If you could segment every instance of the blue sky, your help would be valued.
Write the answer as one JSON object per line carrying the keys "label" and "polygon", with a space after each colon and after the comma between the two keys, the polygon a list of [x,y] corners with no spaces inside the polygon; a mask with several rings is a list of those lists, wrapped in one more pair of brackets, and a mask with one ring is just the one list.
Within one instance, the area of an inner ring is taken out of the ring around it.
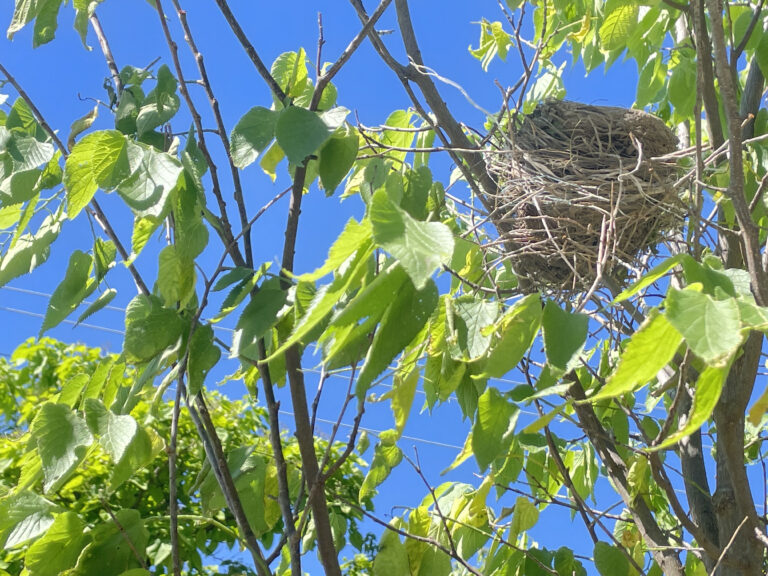
{"label": "blue sky", "polygon": [[[0,59],[33,98],[50,124],[65,136],[71,123],[94,107],[89,98],[106,99],[102,84],[109,73],[92,34],[88,39],[94,50],[86,51],[71,26],[71,8],[63,9],[55,42],[32,51],[30,30],[19,32],[11,43],[0,39]],[[494,0],[469,2],[422,0],[412,2],[413,18],[426,64],[465,88],[480,107],[496,111],[502,102],[495,80],[505,87],[514,83],[521,70],[512,51],[508,63],[495,61],[486,73],[467,50],[478,42],[480,18],[503,19]],[[232,0],[231,5],[264,61],[269,63],[281,53],[304,47],[313,61],[316,53],[318,11],[323,14],[324,36],[323,61],[334,61],[360,27],[351,5],[338,0],[254,2]],[[225,122],[229,128],[252,106],[270,104],[271,99],[264,84],[229,31],[213,2],[185,2],[191,27],[207,63],[212,84],[221,105]],[[29,291],[51,293],[62,278],[70,251],[74,249],[90,250],[92,236],[86,220],[68,223],[48,262],[31,276],[19,279],[0,291],[0,352],[9,353],[24,339],[36,335],[43,320],[28,314],[44,314],[48,300]],[[382,124],[391,111],[411,104],[395,76],[365,43],[335,80],[340,102],[367,125]],[[438,474],[453,461],[468,432],[455,402],[450,402],[431,415],[418,413],[421,404],[418,397],[401,445],[411,456],[415,446],[433,485],[448,479],[476,483],[474,463],[470,461],[443,479]],[[157,58],[172,67],[156,14],[148,3],[107,0],[97,9],[119,66],[144,66]],[[305,199],[297,248],[296,272],[315,269],[349,217],[360,217],[364,207],[357,197],[341,202],[314,189]],[[567,67],[564,77],[568,98],[594,104],[630,106],[634,99],[636,67],[618,63],[605,75],[600,68],[587,80],[581,67]],[[121,350],[122,308],[135,293],[130,278],[120,265],[109,275],[109,283],[120,292],[113,305],[87,322],[98,327],[62,325],[49,334],[64,341],[79,341],[111,351]],[[384,485],[376,502],[378,515],[387,516],[394,506],[416,505],[427,492],[416,474],[404,463]],[[570,513],[548,510],[533,537],[550,548],[568,544],[589,554],[592,548],[581,525],[568,529]],[[257,262],[276,261],[281,253],[287,202],[283,200],[262,219],[253,234]],[[254,164],[243,172],[246,201],[252,213],[287,185],[283,176],[274,184]],[[450,86],[443,86],[442,92],[457,119],[481,129],[484,116]],[[130,242],[131,218],[117,198],[100,193],[99,199],[126,245]],[[347,382],[332,378],[318,415],[333,421]],[[387,429],[394,423],[386,405],[369,406],[362,425],[370,429]],[[136,263],[147,278],[153,278],[157,253],[165,241],[158,237]],[[189,79],[196,77],[194,65],[184,45],[174,15],[171,19]],[[446,158],[437,158],[433,167],[435,179],[447,182],[451,166]],[[384,37],[394,55],[403,55],[398,34]],[[186,132],[191,121],[182,113],[172,123],[175,132]],[[392,8],[382,19],[379,29],[397,29]],[[218,245],[204,254],[204,265],[212,266],[218,257]],[[191,87],[201,110],[208,111],[201,88]],[[95,128],[111,128],[111,120],[103,109]],[[225,391],[236,396],[245,392],[239,385],[229,385]],[[225,361],[217,376],[233,371],[237,366]],[[285,410],[290,411],[290,400],[282,390],[278,395]],[[10,2],[5,2],[5,21],[10,21]],[[320,433],[327,433],[331,426],[321,421]],[[237,320],[234,314],[223,325],[230,326]],[[283,425],[290,427],[290,417],[283,414]],[[223,330],[218,336],[229,341],[229,334]],[[509,389],[512,384],[500,382],[500,389]]]}

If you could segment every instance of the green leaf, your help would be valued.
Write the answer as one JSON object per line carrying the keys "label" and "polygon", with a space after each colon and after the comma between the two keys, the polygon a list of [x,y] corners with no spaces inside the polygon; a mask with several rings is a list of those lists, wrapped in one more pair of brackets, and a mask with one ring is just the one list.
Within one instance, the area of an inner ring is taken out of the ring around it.
{"label": "green leaf", "polygon": [[35,19],[42,12],[49,9],[49,5],[59,4],[60,0],[16,0],[12,19],[7,31],[7,36],[10,41],[15,34],[27,24]]}
{"label": "green leaf", "polygon": [[44,7],[40,12],[35,19],[35,25],[32,37],[32,47],[37,48],[53,40],[56,35],[56,28],[58,28],[59,10],[64,2],[64,0],[48,0]]}
{"label": "green leaf", "polygon": [[164,124],[174,116],[179,109],[180,101],[176,93],[177,82],[167,65],[162,65],[158,71],[156,87],[145,98],[139,111],[136,121],[137,132],[140,136]]}
{"label": "green leaf", "polygon": [[37,494],[26,490],[22,490],[3,497],[0,501],[0,543],[7,549],[21,545],[43,534],[54,521],[52,514],[57,509],[56,505]]}
{"label": "green leaf", "polygon": [[596,542],[593,553],[595,566],[600,576],[629,576],[629,563],[624,552],[621,551],[618,547],[612,546],[604,542]]}
{"label": "green leaf", "polygon": [[529,499],[523,496],[518,496],[515,503],[512,524],[510,530],[512,534],[518,535],[533,528],[537,523],[539,516],[539,509]]}
{"label": "green leaf", "polygon": [[277,314],[282,308],[286,301],[287,293],[282,287],[280,278],[270,278],[264,282],[254,294],[238,320],[237,326],[233,336],[232,351],[232,357],[238,357],[255,361],[259,361],[258,348],[258,342],[278,320]]}
{"label": "green leaf", "polygon": [[220,291],[235,283],[237,283],[250,278],[254,275],[254,270],[246,267],[235,267],[219,277],[219,278],[211,290],[214,292]]}
{"label": "green leaf", "polygon": [[75,140],[78,136],[89,128],[90,128],[98,116],[98,103],[92,110],[71,124],[67,145],[71,150],[75,145]]}
{"label": "green leaf", "polygon": [[693,114],[696,97],[696,90],[691,88],[696,86],[697,79],[696,64],[692,59],[685,58],[673,68],[669,81],[667,92],[670,103],[674,106],[679,117],[687,117]]}
{"label": "green leaf", "polygon": [[488,349],[493,335],[491,328],[497,319],[499,311],[498,303],[466,295],[448,301],[447,311],[448,315],[447,322],[451,329],[448,335],[448,342],[453,359],[471,361],[484,355]]}
{"label": "green leaf", "polygon": [[406,212],[391,202],[385,190],[379,190],[374,194],[370,207],[370,217],[373,227],[373,236],[376,243],[399,260],[408,273],[417,289],[421,289],[439,267],[450,262],[454,247],[454,239],[450,228],[440,222],[421,222],[414,219]]}
{"label": "green leaf", "polygon": [[689,417],[682,428],[670,436],[658,446],[654,446],[651,450],[660,450],[674,445],[684,438],[699,430],[710,417],[719,399],[730,368],[730,362],[724,366],[709,366],[700,374],[696,383],[692,407]]}
{"label": "green leaf", "polygon": [[527,351],[532,345],[541,324],[542,314],[541,300],[539,294],[530,294],[519,301],[509,310],[500,321],[501,329],[501,335],[491,348],[481,374],[477,379],[492,378],[501,378],[516,366],[520,362]]}
{"label": "green leaf", "polygon": [[311,273],[308,273],[297,276],[297,280],[305,282],[313,282],[335,271],[347,261],[351,256],[355,254],[362,245],[372,238],[372,229],[368,220],[364,220],[359,223],[351,218],[346,224],[344,229],[334,242],[329,251],[327,259],[322,266]]}
{"label": "green leaf", "polygon": [[363,399],[374,379],[382,373],[402,350],[419,334],[437,305],[439,297],[437,287],[431,280],[422,289],[417,290],[411,282],[406,282],[394,300],[384,313],[372,341],[356,383],[356,393],[359,399]]}
{"label": "green leaf", "polygon": [[275,137],[275,130],[279,113],[273,110],[257,106],[248,111],[238,122],[232,130],[230,137],[231,152],[235,166],[242,169],[254,162],[258,156]]}
{"label": "green leaf", "polygon": [[108,410],[100,400],[93,398],[87,398],[84,403],[84,411],[86,422],[91,433],[97,436],[102,447],[115,463],[119,462],[123,457],[128,447],[137,434],[138,425],[133,417],[129,415],[117,415]]}
{"label": "green leaf", "polygon": [[133,439],[128,445],[123,456],[115,465],[112,470],[109,488],[114,491],[125,481],[152,461],[154,456],[152,439],[143,427],[139,426]]}
{"label": "green leaf", "polygon": [[86,525],[75,512],[68,511],[56,516],[53,523],[43,537],[34,542],[27,551],[25,558],[25,566],[31,576],[59,576],[74,566],[83,548],[89,540],[89,536],[85,532]]}
{"label": "green leaf", "polygon": [[263,171],[271,178],[273,183],[276,179],[276,169],[278,164],[282,161],[285,156],[285,154],[283,150],[277,142],[274,142],[262,157],[259,164]]}
{"label": "green leaf", "polygon": [[137,295],[129,304],[126,310],[125,325],[124,351],[129,360],[143,363],[153,358],[167,348],[177,343],[182,334],[186,324],[178,315],[175,310],[164,308],[161,301],[158,297],[150,295]]}
{"label": "green leaf", "polygon": [[117,290],[111,288],[106,290],[94,301],[90,304],[78,318],[75,325],[79,324],[85,320],[111,303],[111,302],[117,294]]}
{"label": "green leaf", "polygon": [[291,163],[301,165],[308,156],[315,153],[331,136],[335,128],[329,128],[323,120],[315,113],[303,108],[291,106],[281,112],[276,122],[275,131],[277,142]]}
{"label": "green leaf", "polygon": [[93,251],[93,262],[95,270],[95,277],[97,282],[100,282],[114,265],[116,256],[116,246],[112,240],[104,240],[100,238],[96,238],[94,242]]}
{"label": "green leaf", "polygon": [[59,234],[63,214],[59,213],[47,216],[34,236],[30,234],[24,234],[18,238],[17,242],[4,254],[0,263],[0,286],[3,286],[12,280],[30,272],[47,260],[50,250],[50,246]]}
{"label": "green leaf", "polygon": [[691,288],[683,290],[670,289],[666,299],[666,316],[669,321],[682,335],[688,345],[695,354],[710,364],[726,362],[741,344],[743,339],[741,332],[739,309],[735,298],[728,298],[724,300],[715,300],[710,296]]}
{"label": "green leaf", "polygon": [[355,256],[343,274],[336,277],[333,282],[318,289],[307,312],[305,313],[289,338],[274,351],[267,360],[272,360],[291,346],[299,342],[320,324],[329,314],[345,292],[352,286],[356,285],[368,270],[368,259],[373,251],[370,242],[366,242],[360,245]]}
{"label": "green leaf", "polygon": [[113,189],[135,171],[143,157],[142,149],[117,131],[102,131],[90,134],[77,143],[66,160],[63,182],[67,192],[70,219],[74,218],[90,202],[98,187],[108,191]]}
{"label": "green leaf", "polygon": [[59,324],[71,314],[93,290],[96,286],[95,282],[89,281],[92,268],[93,261],[91,256],[76,249],[71,255],[65,276],[63,280],[52,294],[40,332],[40,335]]}
{"label": "green leaf", "polygon": [[344,133],[336,134],[324,144],[319,153],[319,174],[322,185],[327,194],[332,194],[347,175],[354,164],[358,153],[359,139],[357,131],[350,127],[345,127]]}
{"label": "green leaf", "polygon": [[190,261],[185,261],[178,255],[177,245],[168,245],[159,253],[159,263],[156,283],[157,290],[163,299],[166,306],[171,307],[178,305],[183,308],[195,294],[195,283],[196,277],[194,263]]}
{"label": "green leaf", "polygon": [[594,402],[606,398],[612,398],[637,389],[654,380],[658,372],[671,362],[683,339],[682,335],[673,327],[665,316],[658,313],[658,309],[652,309],[645,321],[633,335],[626,348],[621,355],[617,369],[608,380],[606,384],[590,401]]}
{"label": "green leaf", "polygon": [[81,38],[82,43],[90,50],[90,49],[86,44],[86,39],[88,28],[88,20],[93,13],[96,7],[102,0],[73,0],[73,7],[76,12],[74,26]]}
{"label": "green leaf", "polygon": [[214,343],[214,334],[211,325],[203,325],[196,328],[193,334],[189,347],[189,354],[187,367],[188,375],[188,386],[189,394],[194,397],[202,388],[206,377],[212,368],[216,365],[219,360],[221,355],[221,351]]}
{"label": "green leaf", "polygon": [[768,33],[763,32],[758,46],[755,51],[755,60],[761,71],[764,77],[768,78]]}
{"label": "green leaf", "polygon": [[615,304],[619,303],[628,299],[647,287],[654,283],[665,275],[676,266],[685,262],[692,258],[687,254],[678,254],[669,258],[663,262],[657,265],[650,270],[637,282],[619,294],[614,300]]}
{"label": "green leaf", "polygon": [[39,191],[39,183],[42,171],[36,168],[13,173],[0,184],[0,204],[7,207],[17,204],[21,204],[33,198]]}
{"label": "green leaf", "polygon": [[574,314],[561,309],[555,302],[550,300],[545,303],[542,319],[542,325],[544,344],[547,359],[550,366],[562,373],[569,371],[579,364],[579,358],[585,344],[588,331],[588,316],[584,314]]}
{"label": "green leaf", "polygon": [[298,53],[294,52],[287,52],[280,55],[274,62],[271,67],[271,74],[286,95],[286,96],[295,98],[303,93],[308,81],[308,76],[305,51],[302,47]]}
{"label": "green leaf", "polygon": [[118,185],[117,191],[137,217],[153,216],[158,218],[163,213],[170,193],[176,187],[183,170],[180,162],[174,157],[166,153],[157,151],[151,147],[143,147],[143,155],[140,162],[130,176]]}
{"label": "green leaf", "polygon": [[[389,115],[384,124],[385,128],[381,135],[381,142],[386,146],[407,149],[412,145],[414,139],[415,133],[409,130],[398,130],[396,128],[407,129],[412,128],[411,121],[413,117],[413,112],[409,110],[396,110]],[[391,150],[386,152],[386,156],[403,162],[408,153],[404,150]]]}
{"label": "green leaf", "polygon": [[380,576],[407,575],[412,574],[405,545],[401,541],[399,535],[392,531],[385,529],[382,534],[373,564],[373,576]]}
{"label": "green leaf", "polygon": [[135,217],[132,235],[132,243],[131,247],[132,251],[130,260],[133,261],[142,251],[151,236],[159,227],[162,222],[160,219],[151,216],[147,217]]}
{"label": "green leaf", "polygon": [[410,413],[420,375],[419,370],[411,370],[402,376],[398,370],[393,381],[393,388],[391,398],[391,408],[394,416],[396,429],[398,434],[402,434],[409,415]]}
{"label": "green leaf", "polygon": [[32,422],[30,430],[36,442],[42,465],[44,480],[43,488],[46,493],[54,491],[63,484],[85,456],[86,448],[91,445],[93,439],[85,422],[68,407],[64,405],[47,402],[42,406]]}
{"label": "green leaf", "polygon": [[488,387],[479,398],[476,417],[472,429],[472,449],[479,466],[483,471],[497,458],[508,451],[511,444],[519,411],[515,405],[511,403],[494,387]]}
{"label": "green leaf", "polygon": [[608,13],[605,18],[599,29],[599,36],[601,43],[601,48],[606,51],[611,51],[626,47],[626,42],[637,24],[639,12],[639,5],[631,1],[629,1],[618,6]]}
{"label": "green leaf", "polygon": [[393,430],[389,430],[380,433],[380,441],[376,446],[374,450],[374,455],[370,469],[363,482],[359,491],[359,501],[363,501],[373,495],[376,489],[389,475],[392,469],[398,465],[402,460],[402,452],[396,444],[398,433]]}
{"label": "green leaf", "polygon": [[127,570],[141,567],[140,559],[144,557],[146,548],[149,538],[149,534],[138,511],[131,509],[121,509],[114,512],[114,518],[100,524],[91,532],[92,540],[83,551],[78,560],[72,576],[119,576]]}

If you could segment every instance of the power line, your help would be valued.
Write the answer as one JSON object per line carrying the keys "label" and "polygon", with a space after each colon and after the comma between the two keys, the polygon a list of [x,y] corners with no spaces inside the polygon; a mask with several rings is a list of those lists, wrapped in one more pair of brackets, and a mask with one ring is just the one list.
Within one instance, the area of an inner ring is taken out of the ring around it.
{"label": "power line", "polygon": [[[81,322],[80,323],[66,319],[61,321],[67,324],[101,331],[121,335],[126,333],[122,330]],[[19,309],[2,306],[0,306],[0,310],[4,311],[32,317],[44,319],[45,318],[45,314]]]}
{"label": "power line", "polygon": [[[40,291],[8,286],[2,286],[1,289],[38,297],[43,297],[47,299],[51,298],[53,294]],[[108,305],[103,307],[105,309],[125,313],[127,308],[112,305]],[[215,324],[212,324],[213,329],[231,333],[235,333],[234,329],[229,328]],[[85,300],[83,303],[90,305],[94,301]]]}

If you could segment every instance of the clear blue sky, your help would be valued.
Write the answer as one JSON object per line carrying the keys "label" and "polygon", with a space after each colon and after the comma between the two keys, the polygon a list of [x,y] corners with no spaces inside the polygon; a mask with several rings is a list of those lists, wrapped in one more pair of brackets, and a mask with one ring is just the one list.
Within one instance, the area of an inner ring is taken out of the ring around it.
{"label": "clear blue sky", "polygon": [[[94,106],[80,97],[106,99],[102,84],[109,73],[93,36],[88,36],[94,51],[86,51],[71,26],[73,10],[68,6],[62,9],[56,41],[32,51],[30,29],[17,34],[13,41],[0,40],[0,59],[26,89],[51,124],[66,136],[70,124]],[[495,60],[486,74],[468,51],[468,45],[477,45],[480,18],[503,19],[495,0],[457,1],[417,0],[410,4],[426,64],[464,87],[480,107],[496,111],[502,102],[495,80],[505,87],[514,83],[521,71],[512,51],[507,64]],[[351,5],[339,0],[260,2],[232,0],[231,5],[264,61],[271,62],[278,54],[303,47],[314,61],[317,38],[317,13],[322,12],[325,41],[323,60],[334,61],[360,27]],[[190,26],[206,59],[213,87],[219,99],[226,124],[230,128],[251,106],[271,104],[269,93],[211,1],[186,2]],[[12,288],[50,293],[62,279],[69,253],[74,249],[90,250],[92,236],[85,220],[67,224],[48,261],[37,273],[13,282],[9,289],[0,290],[0,352],[9,353],[23,340],[37,334],[42,319],[6,310],[10,308],[34,314],[44,314],[47,299]],[[365,43],[336,79],[340,104],[352,110],[366,126],[382,123],[391,111],[411,104],[398,81]],[[455,458],[468,430],[454,401],[432,414],[419,414],[419,397],[404,434],[427,442],[404,439],[400,446],[411,455],[415,445],[433,485],[448,479],[476,483],[474,462],[470,461],[443,479],[438,474]],[[148,3],[108,0],[97,8],[119,66],[144,66],[157,58],[172,67],[156,14]],[[343,202],[314,190],[305,199],[297,249],[296,271],[303,272],[317,267],[348,217],[362,215],[363,205],[356,197]],[[569,99],[597,104],[629,106],[633,103],[636,78],[635,65],[616,63],[606,76],[598,69],[587,81],[581,67],[568,68],[564,76]],[[64,341],[79,341],[111,351],[121,350],[122,311],[109,309],[87,321],[102,329],[62,325],[49,334]],[[376,505],[379,516],[388,516],[393,506],[415,506],[426,493],[417,475],[404,463],[382,487]],[[569,530],[570,514],[548,510],[533,535],[545,546],[555,548],[564,544],[591,553],[582,525]],[[254,231],[256,262],[279,260],[287,204],[283,201],[271,210]],[[284,176],[273,185],[255,164],[244,171],[245,198],[251,211],[256,210],[287,184]],[[484,117],[454,89],[445,85],[442,92],[457,119],[481,129]],[[115,198],[99,193],[99,198],[124,242],[130,244],[131,217]],[[113,305],[121,308],[136,294],[129,277],[119,265],[107,279],[120,292]],[[336,419],[336,407],[347,383],[332,379],[318,415],[322,418]],[[363,423],[366,428],[385,429],[394,424],[387,406],[370,406]],[[148,279],[154,276],[156,253],[163,245],[163,239],[153,240],[136,264]],[[184,46],[174,15],[171,19],[189,78],[196,78],[195,67]],[[447,182],[451,169],[446,159],[436,160],[434,178]],[[187,131],[191,121],[182,113],[172,123],[175,132]],[[395,55],[401,55],[399,35],[393,33],[384,39]],[[217,244],[204,255],[203,267],[212,266],[219,254]],[[379,28],[397,28],[392,8],[381,21]],[[111,128],[111,120],[103,111],[95,128]],[[208,111],[201,89],[193,87],[202,110]],[[237,368],[232,362],[224,362],[218,377]],[[225,390],[234,396],[245,392],[241,386],[231,385]],[[10,22],[11,2],[5,2],[4,23]],[[280,392],[283,409],[291,410],[288,396]],[[327,433],[331,427],[321,422],[320,431]],[[283,415],[283,424],[290,428],[290,418]],[[512,385],[501,382],[498,387],[506,390]],[[229,341],[227,331],[218,335]]]}

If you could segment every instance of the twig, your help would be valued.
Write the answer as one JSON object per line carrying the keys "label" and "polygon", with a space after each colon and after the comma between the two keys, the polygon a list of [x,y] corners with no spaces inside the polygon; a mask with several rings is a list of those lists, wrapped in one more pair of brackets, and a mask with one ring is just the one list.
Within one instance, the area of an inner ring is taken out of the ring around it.
{"label": "twig", "polygon": [[245,232],[242,233],[244,244],[245,260],[248,267],[253,267],[253,255],[250,231],[246,231],[248,218],[239,171],[235,165],[232,157],[230,144],[225,125],[220,110],[219,104],[214,94],[205,65],[204,57],[197,47],[187,20],[186,11],[182,10],[178,0],[172,0],[184,33],[186,42],[195,59],[202,83],[215,119],[218,133],[225,151],[230,169],[234,190],[233,196],[237,206],[241,227]]}
{"label": "twig", "polygon": [[106,36],[104,32],[97,14],[93,13],[89,18],[91,24],[97,37],[100,47],[110,71],[115,88],[118,103],[123,90],[123,86],[121,77]]}
{"label": "twig", "polygon": [[[171,423],[170,438],[168,449],[169,467],[170,533],[172,561],[173,575],[181,576],[181,561],[179,544],[178,521],[177,476],[177,446],[178,424],[184,384],[184,371],[182,368],[179,373]],[[188,360],[186,355],[184,361]]]}
{"label": "twig", "polygon": [[225,200],[223,196],[218,175],[218,169],[212,158],[207,145],[201,117],[188,90],[178,53],[178,47],[171,34],[162,4],[162,0],[156,0],[155,5],[166,41],[169,48],[179,82],[179,89],[186,102],[196,128],[199,146],[200,150],[209,166],[212,184],[213,193],[217,201],[220,213],[222,239],[225,245],[229,247],[231,256],[236,265],[243,267],[246,263],[236,243],[232,243],[233,234],[227,213]]}
{"label": "twig", "polygon": [[414,447],[415,454],[417,459],[415,464],[405,453],[403,454],[406,460],[414,469],[428,490],[432,498],[435,510],[440,520],[451,550],[451,556],[457,560],[467,571],[477,576],[484,576],[476,570],[458,553],[454,539],[449,527],[446,519],[439,505],[439,500],[432,485],[428,482],[423,472],[419,461],[418,452]]}
{"label": "twig", "polygon": [[[129,255],[122,244],[97,201],[92,198],[91,203],[92,212],[98,224],[113,242],[124,261],[138,288],[144,294],[149,294],[147,287],[138,271],[130,259]],[[65,159],[69,154],[68,149],[47,122],[33,101],[11,73],[0,63],[0,71],[29,107],[38,123],[49,136],[60,150]]]}
{"label": "twig", "polygon": [[[730,548],[733,544],[739,532],[744,525],[749,521],[749,517],[745,516],[744,518],[733,533],[730,539],[727,544],[723,549],[714,567],[710,572],[710,576],[714,576]],[[760,530],[756,528],[757,532]]]}
{"label": "twig", "polygon": [[219,8],[236,37],[259,73],[268,85],[271,91],[282,104],[287,106],[286,95],[282,89],[266,67],[253,46],[229,7],[227,0],[215,0]]}
{"label": "twig", "polygon": [[126,542],[131,550],[132,554],[143,569],[147,570],[148,568],[143,555],[139,553],[127,532],[116,516],[112,511],[107,501],[100,497],[100,500],[105,510],[117,527],[122,537]]}
{"label": "twig", "polygon": [[[221,443],[210,416],[202,392],[199,392],[194,402],[199,421],[207,435],[212,453],[209,457],[213,470],[217,469],[221,475],[219,485],[237,524],[239,530],[247,546],[252,553],[259,576],[267,576],[271,573],[265,561],[261,548],[245,515],[239,495],[233,481]],[[188,407],[192,405],[188,400]]]}
{"label": "twig", "polygon": [[[356,51],[367,35],[373,31],[373,27],[390,4],[392,0],[382,0],[368,20],[339,57],[326,72],[318,77],[317,83],[309,109],[317,109],[321,97],[325,88]],[[321,43],[318,48],[318,55],[320,52]]]}

